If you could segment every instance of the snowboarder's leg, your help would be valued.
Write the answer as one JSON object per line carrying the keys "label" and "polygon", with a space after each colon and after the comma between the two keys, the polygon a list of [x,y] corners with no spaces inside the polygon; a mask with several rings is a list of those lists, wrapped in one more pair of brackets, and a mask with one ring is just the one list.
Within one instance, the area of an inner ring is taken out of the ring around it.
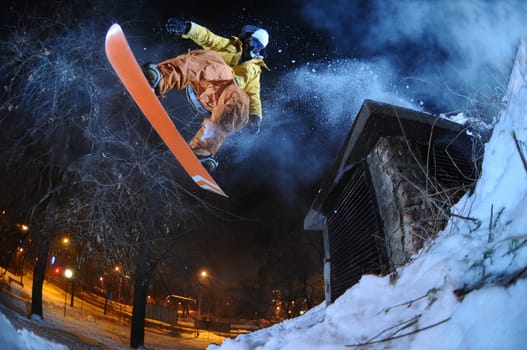
{"label": "snowboarder's leg", "polygon": [[217,160],[212,156],[199,156],[198,154],[198,158],[207,171],[211,174],[215,171],[219,164]]}
{"label": "snowboarder's leg", "polygon": [[241,90],[235,82],[225,87],[225,88],[219,97],[216,105],[211,114],[211,120],[220,124],[227,133],[230,134],[242,129],[248,123],[249,117],[249,98],[246,93]]}
{"label": "snowboarder's leg", "polygon": [[210,156],[215,154],[227,136],[227,132],[222,128],[221,124],[215,122],[210,118],[205,118],[202,123],[201,127],[189,143],[190,146],[194,153],[199,156]]}
{"label": "snowboarder's leg", "polygon": [[216,106],[211,113],[211,117],[204,120],[201,127],[190,142],[190,146],[194,152],[199,157],[213,156],[218,150],[228,136],[244,127],[248,123],[249,109],[249,100],[247,95],[233,82],[231,85],[227,86],[219,97]]}

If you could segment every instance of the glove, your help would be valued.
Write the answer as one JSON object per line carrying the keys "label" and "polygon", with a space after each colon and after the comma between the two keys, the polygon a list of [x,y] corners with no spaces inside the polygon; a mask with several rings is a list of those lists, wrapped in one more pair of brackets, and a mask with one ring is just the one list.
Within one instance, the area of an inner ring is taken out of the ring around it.
{"label": "glove", "polygon": [[188,23],[177,18],[169,18],[165,26],[166,32],[174,34],[180,36],[187,33],[189,28],[188,29],[189,25]]}
{"label": "glove", "polygon": [[248,125],[251,133],[255,135],[259,133],[262,117],[253,114],[249,116],[249,120]]}

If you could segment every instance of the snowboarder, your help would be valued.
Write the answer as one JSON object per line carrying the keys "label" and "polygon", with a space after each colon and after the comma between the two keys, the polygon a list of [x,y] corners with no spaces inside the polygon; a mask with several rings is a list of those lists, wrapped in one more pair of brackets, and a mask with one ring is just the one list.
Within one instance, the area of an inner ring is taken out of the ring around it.
{"label": "snowboarder", "polygon": [[267,30],[249,24],[242,28],[240,35],[227,38],[214,34],[207,28],[196,23],[175,18],[170,18],[165,26],[167,31],[183,38],[191,39],[204,49],[193,50],[155,65],[149,64],[144,67],[144,74],[157,94],[162,95],[172,89],[187,89],[190,95],[194,95],[198,102],[208,115],[202,123],[201,127],[189,143],[190,147],[207,169],[212,173],[217,167],[219,162],[213,157],[228,136],[248,125],[253,134],[258,134],[262,117],[262,106],[260,98],[260,81],[261,67],[269,69],[263,60],[264,50],[270,40]]}

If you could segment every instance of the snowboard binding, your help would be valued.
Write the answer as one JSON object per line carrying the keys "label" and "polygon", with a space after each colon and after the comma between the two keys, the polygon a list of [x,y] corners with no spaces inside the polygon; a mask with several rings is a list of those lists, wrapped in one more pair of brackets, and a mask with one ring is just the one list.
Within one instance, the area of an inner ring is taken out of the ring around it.
{"label": "snowboard binding", "polygon": [[159,96],[159,84],[161,80],[161,73],[156,65],[149,63],[145,63],[147,64],[144,64],[142,69],[145,76],[156,95]]}
{"label": "snowboard binding", "polygon": [[217,160],[210,155],[205,156],[197,155],[197,156],[199,160],[207,171],[210,173],[214,173],[214,172],[217,168],[219,164]]}

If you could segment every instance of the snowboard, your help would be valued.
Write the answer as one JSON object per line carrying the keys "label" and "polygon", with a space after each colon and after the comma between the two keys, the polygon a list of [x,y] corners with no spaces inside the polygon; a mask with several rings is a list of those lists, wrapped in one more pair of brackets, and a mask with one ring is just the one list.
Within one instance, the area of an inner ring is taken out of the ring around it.
{"label": "snowboard", "polygon": [[127,90],[145,116],[184,169],[198,186],[206,190],[223,196],[228,197],[200,162],[178,130],[148,82],[128,43],[124,33],[119,24],[115,23],[108,30],[105,40],[105,47],[106,55],[111,65]]}

